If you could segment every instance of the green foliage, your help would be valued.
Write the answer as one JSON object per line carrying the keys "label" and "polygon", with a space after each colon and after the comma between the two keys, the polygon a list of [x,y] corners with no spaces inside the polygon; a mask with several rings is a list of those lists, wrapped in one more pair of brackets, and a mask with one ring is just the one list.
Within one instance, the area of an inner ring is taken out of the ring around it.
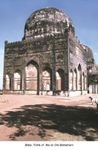
{"label": "green foliage", "polygon": [[90,84],[94,83],[98,83],[98,75],[89,75],[88,78],[88,83]]}

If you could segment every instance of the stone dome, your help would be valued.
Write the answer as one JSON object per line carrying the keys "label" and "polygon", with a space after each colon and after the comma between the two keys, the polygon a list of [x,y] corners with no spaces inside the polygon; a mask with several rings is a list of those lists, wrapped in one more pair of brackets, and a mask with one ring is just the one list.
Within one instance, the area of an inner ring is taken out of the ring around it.
{"label": "stone dome", "polygon": [[64,33],[65,28],[69,27],[71,25],[72,27],[72,22],[69,16],[64,13],[63,11],[56,8],[45,8],[38,10],[32,13],[30,17],[27,19],[24,30],[24,39],[27,39],[38,38],[50,35],[56,33],[54,34]]}

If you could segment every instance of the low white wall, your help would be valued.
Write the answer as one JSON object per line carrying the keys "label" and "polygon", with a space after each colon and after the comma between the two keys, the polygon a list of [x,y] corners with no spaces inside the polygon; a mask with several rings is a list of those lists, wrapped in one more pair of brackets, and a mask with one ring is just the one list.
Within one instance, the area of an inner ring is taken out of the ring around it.
{"label": "low white wall", "polygon": [[70,91],[69,94],[69,96],[73,96],[86,95],[87,93],[87,91]]}
{"label": "low white wall", "polygon": [[30,94],[37,95],[37,91],[25,91],[25,94]]}

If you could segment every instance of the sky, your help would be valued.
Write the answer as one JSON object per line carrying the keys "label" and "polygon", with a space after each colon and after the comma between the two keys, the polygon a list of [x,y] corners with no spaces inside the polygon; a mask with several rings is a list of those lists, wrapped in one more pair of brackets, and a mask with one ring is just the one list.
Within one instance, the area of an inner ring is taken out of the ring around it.
{"label": "sky", "polygon": [[0,89],[2,88],[3,80],[3,76],[4,56],[4,42],[7,40],[9,42],[21,41],[22,38],[24,33],[24,27],[25,23],[28,18],[35,10],[40,9],[46,7],[55,7],[62,10],[71,17],[71,18],[75,27],[76,36],[77,36],[81,43],[82,43],[90,47],[92,50],[94,54],[95,62],[98,64],[98,18],[98,0],[0,0],[0,61],[1,65],[0,66]]}

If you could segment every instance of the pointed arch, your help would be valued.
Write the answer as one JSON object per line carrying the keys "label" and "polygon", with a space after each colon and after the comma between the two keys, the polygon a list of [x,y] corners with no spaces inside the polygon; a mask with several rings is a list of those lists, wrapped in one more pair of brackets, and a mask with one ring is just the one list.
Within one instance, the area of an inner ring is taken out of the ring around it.
{"label": "pointed arch", "polygon": [[85,75],[83,71],[82,80],[82,89],[85,90]]}
{"label": "pointed arch", "polygon": [[31,60],[30,63],[29,61],[25,68],[25,84],[26,90],[28,90],[37,91],[38,89],[38,65],[35,61]]}
{"label": "pointed arch", "polygon": [[19,72],[15,72],[14,75],[14,90],[19,90],[17,91],[21,90],[21,76]]}
{"label": "pointed arch", "polygon": [[58,69],[56,72],[56,90],[61,90],[59,91],[63,90],[64,92],[65,88],[65,84],[64,71],[63,69]]}
{"label": "pointed arch", "polygon": [[42,90],[46,91],[50,91],[52,88],[52,71],[49,64],[47,62],[45,65],[44,63],[42,74]]}
{"label": "pointed arch", "polygon": [[75,67],[73,74],[73,90],[77,90],[77,71]]}
{"label": "pointed arch", "polygon": [[5,88],[6,90],[10,90],[10,78],[8,74],[6,74],[5,79]]}
{"label": "pointed arch", "polygon": [[59,73],[57,71],[56,73],[56,90],[61,90],[61,77]]}
{"label": "pointed arch", "polygon": [[44,70],[42,74],[43,82],[43,90],[49,91],[51,86],[51,79],[49,71],[45,70]]}
{"label": "pointed arch", "polygon": [[87,76],[86,75],[84,76],[85,80],[85,90],[87,90]]}
{"label": "pointed arch", "polygon": [[69,75],[69,89],[72,90],[73,90],[73,72],[71,68]]}
{"label": "pointed arch", "polygon": [[76,90],[81,90],[82,86],[82,73],[81,75],[82,71],[80,63],[78,66],[77,77],[77,85],[78,89]]}

